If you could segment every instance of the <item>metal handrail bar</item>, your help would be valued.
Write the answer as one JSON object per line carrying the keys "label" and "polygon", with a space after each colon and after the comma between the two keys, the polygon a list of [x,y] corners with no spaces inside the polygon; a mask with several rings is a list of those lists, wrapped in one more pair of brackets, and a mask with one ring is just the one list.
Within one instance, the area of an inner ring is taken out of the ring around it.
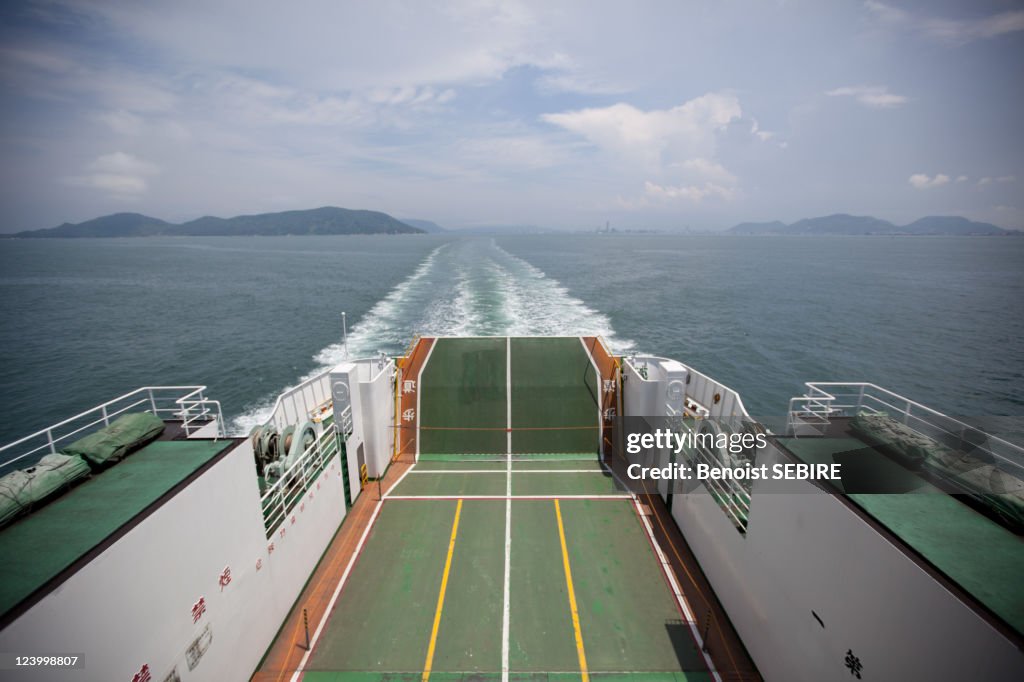
{"label": "metal handrail bar", "polygon": [[[729,416],[750,416],[744,405],[742,398],[738,392],[685,363],[679,363],[684,365],[690,373],[694,374],[732,394],[735,401],[734,405],[738,408],[739,412]],[[639,354],[633,356],[636,361],[647,363],[652,360],[662,360],[667,361],[671,359],[658,356]],[[631,362],[636,370],[635,362]]]}
{"label": "metal handrail bar", "polygon": [[[270,416],[267,421],[268,424],[277,413],[279,409],[284,409],[287,420],[287,409],[283,405],[284,401],[290,398],[298,392],[310,385],[319,382],[330,374],[333,368],[328,368],[279,394],[270,412]],[[316,406],[318,408],[331,401],[329,397]],[[292,421],[298,421],[298,415],[297,413]]]}
{"label": "metal handrail bar", "polygon": [[352,408],[351,404],[345,408],[335,423],[340,423],[341,425],[340,434],[344,437],[351,433],[354,427],[353,423]]}
{"label": "metal handrail bar", "polygon": [[[33,448],[27,452],[0,462],[0,467],[6,466],[45,449],[49,449],[52,454],[57,452],[56,444],[101,423],[109,425],[111,418],[148,402],[153,413],[159,415],[163,413],[174,413],[174,408],[157,407],[157,397],[153,391],[179,391],[188,390],[193,393],[197,390],[205,390],[205,386],[144,386],[110,400],[0,447],[0,453],[7,452],[16,447],[37,438],[45,438],[47,443]],[[62,427],[70,425],[77,421],[97,414],[96,419],[83,426],[79,426],[66,433],[54,434]],[[134,397],[141,395],[145,396],[141,400],[137,400],[126,406],[121,406],[112,412],[108,409]],[[160,400],[170,400],[170,397],[160,396]]]}
{"label": "metal handrail bar", "polygon": [[[48,437],[48,441],[21,455],[12,458],[3,462],[0,467],[6,466],[45,449],[49,449],[51,455],[56,453],[55,445],[61,441],[93,427],[101,423],[109,424],[109,418],[120,414],[148,401],[144,400],[140,400],[135,402],[120,410],[104,416],[80,427],[55,439]],[[22,439],[0,449],[1,450],[11,447],[41,434],[37,433]]]}
{"label": "metal handrail bar", "polygon": [[[716,491],[720,494],[719,506],[733,521],[740,528],[745,528],[748,523],[740,518],[741,513],[748,518],[750,517],[751,493],[744,488],[740,482],[735,479],[707,479],[702,481],[709,490]],[[706,463],[713,466],[721,466],[724,462],[712,461],[709,454],[703,451],[702,447],[695,447],[692,452]],[[694,429],[683,420],[679,420],[679,424],[689,432],[695,433]]]}
{"label": "metal handrail bar", "polygon": [[[318,467],[322,470],[322,465],[337,453],[338,449],[335,430],[333,426],[324,430],[311,445],[281,476],[260,498],[268,537],[272,533],[310,488],[312,471]],[[297,479],[301,479],[301,489],[294,493],[291,488]]]}
{"label": "metal handrail bar", "polygon": [[[191,435],[190,427],[192,423],[213,413],[217,422],[217,437],[226,437],[226,432],[221,405],[219,401],[202,397],[202,389],[198,389],[199,398],[189,398],[197,392],[197,390],[175,401],[181,408],[183,419],[183,426],[187,435]],[[191,409],[201,408],[195,416],[190,416]],[[216,411],[211,410],[208,406],[216,407]]]}
{"label": "metal handrail bar", "polygon": [[[322,438],[307,450],[303,455],[264,495],[261,499],[261,504],[264,511],[265,523],[268,533],[272,533],[287,514],[299,501],[308,490],[310,486],[310,471],[317,466],[321,466],[336,453],[336,446],[332,449],[329,440],[327,446],[321,446]],[[285,483],[290,489],[301,474],[302,488],[296,492],[291,490],[285,490]],[[271,500],[269,505],[266,500]]]}
{"label": "metal handrail bar", "polygon": [[[791,424],[796,414],[793,408],[795,403],[823,397],[832,401],[831,406],[833,411],[868,408],[877,413],[876,405],[881,405],[902,415],[904,423],[912,419],[951,436],[961,437],[968,432],[982,435],[987,439],[986,447],[982,448],[995,457],[1017,468],[1021,467],[1024,460],[1024,448],[1002,438],[983,431],[979,428],[869,382],[807,382],[807,395],[796,397],[790,400],[790,418]],[[858,393],[828,392],[823,387],[834,388],[858,388]],[[995,445],[1006,449],[1013,456],[1008,456],[994,450]],[[854,396],[858,397],[856,402],[848,403],[839,401]],[[823,396],[810,395],[816,391]],[[934,418],[934,421],[929,421],[926,416]],[[1015,462],[1014,457],[1021,459]]]}

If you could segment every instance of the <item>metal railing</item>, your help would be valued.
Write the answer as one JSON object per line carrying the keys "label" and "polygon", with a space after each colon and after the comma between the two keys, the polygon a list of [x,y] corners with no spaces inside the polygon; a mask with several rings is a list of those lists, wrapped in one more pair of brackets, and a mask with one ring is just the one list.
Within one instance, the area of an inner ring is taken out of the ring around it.
{"label": "metal railing", "polygon": [[291,424],[298,424],[310,420],[319,421],[323,415],[333,402],[330,387],[330,376],[331,369],[326,369],[280,394],[276,400],[267,423],[273,423],[280,430]]}
{"label": "metal railing", "polygon": [[337,416],[336,427],[343,438],[347,438],[354,430],[352,411],[352,406],[350,405],[343,410],[341,414]]}
{"label": "metal railing", "polygon": [[[745,531],[750,515],[752,492],[752,482],[748,479],[724,478],[706,478],[702,482],[715,499],[720,507],[741,532]],[[699,445],[686,450],[691,459],[691,466],[703,462],[713,468],[742,466],[732,460],[737,459],[727,453],[716,453]],[[696,434],[700,431],[701,420],[679,418],[672,420],[680,432],[685,431]],[[690,426],[691,421],[697,428]],[[714,421],[720,424],[719,419]]]}
{"label": "metal railing", "polygon": [[266,532],[268,539],[284,522],[290,513],[301,500],[331,459],[339,452],[339,443],[334,425],[324,430],[307,450],[282,475],[262,496],[261,503]]}
{"label": "metal railing", "polygon": [[214,419],[217,423],[217,437],[224,437],[224,422],[220,402],[205,397],[206,386],[145,386],[101,404],[6,445],[0,447],[0,473],[17,462],[31,458],[36,459],[45,455],[57,453],[62,446],[108,425],[118,416],[133,411],[148,411],[164,420],[181,420],[187,436],[207,425]]}
{"label": "metal railing", "polygon": [[885,415],[924,435],[956,450],[978,450],[992,457],[997,467],[1024,479],[1024,448],[922,404],[871,383],[863,382],[807,382],[805,394],[790,399],[787,423],[787,433],[797,436],[802,427],[811,429],[817,433],[823,433],[833,417],[854,416],[861,414]]}

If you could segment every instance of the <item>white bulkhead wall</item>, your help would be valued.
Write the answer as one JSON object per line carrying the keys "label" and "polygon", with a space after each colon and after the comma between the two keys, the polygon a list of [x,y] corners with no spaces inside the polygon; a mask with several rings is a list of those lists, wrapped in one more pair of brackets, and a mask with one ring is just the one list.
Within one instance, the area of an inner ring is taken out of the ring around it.
{"label": "white bulkhead wall", "polygon": [[361,491],[361,479],[359,470],[358,451],[364,442],[362,420],[355,417],[362,412],[358,378],[359,366],[357,362],[344,362],[332,369],[329,373],[334,415],[340,426],[341,414],[350,407],[352,411],[352,431],[344,441],[347,455],[347,474],[350,484],[351,498],[354,503]]}
{"label": "white bulkhead wall", "polygon": [[[0,632],[0,651],[83,655],[83,668],[59,672],[62,680],[130,680],[146,666],[153,680],[173,679],[174,672],[185,682],[249,679],[346,513],[339,458],[335,455],[285,521],[284,532],[266,538],[252,448],[247,438],[192,482]],[[188,652],[196,641],[203,650],[198,660]],[[202,600],[205,609],[194,618],[193,608]]]}
{"label": "white bulkhead wall", "polygon": [[394,362],[390,360],[382,365],[376,360],[362,360],[339,364],[330,372],[335,414],[339,414],[350,404],[352,408],[353,432],[347,442],[349,466],[355,473],[353,490],[357,490],[359,481],[357,455],[358,449],[361,444],[369,478],[379,478],[385,473],[393,451],[394,397],[393,390]]}
{"label": "white bulkhead wall", "polygon": [[[1024,679],[1024,655],[994,628],[837,497],[822,492],[807,481],[754,481],[750,523],[743,535],[703,486],[694,492],[674,495],[671,513],[764,679],[817,682],[854,680],[846,656],[860,664],[864,680],[987,680]],[[772,446],[758,455],[758,465],[785,461]]]}

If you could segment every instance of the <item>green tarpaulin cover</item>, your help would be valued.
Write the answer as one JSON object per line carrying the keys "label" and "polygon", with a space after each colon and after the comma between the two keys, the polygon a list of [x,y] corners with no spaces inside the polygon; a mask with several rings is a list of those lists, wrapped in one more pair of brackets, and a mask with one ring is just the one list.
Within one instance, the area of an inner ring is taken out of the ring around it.
{"label": "green tarpaulin cover", "polygon": [[104,428],[81,439],[62,449],[63,454],[78,455],[87,461],[95,468],[100,468],[106,464],[116,462],[127,454],[157,437],[164,429],[164,422],[152,413],[145,412],[123,415]]}
{"label": "green tarpaulin cover", "polygon": [[60,454],[51,454],[44,457],[33,467],[13,472],[0,479],[0,526],[4,525],[20,513],[68,484],[89,474],[89,466],[80,457]]}
{"label": "green tarpaulin cover", "polygon": [[1018,532],[1024,529],[1024,482],[993,464],[971,454],[952,449],[884,415],[859,415],[850,421],[854,432],[867,442],[893,455],[912,468],[926,470],[988,506]]}

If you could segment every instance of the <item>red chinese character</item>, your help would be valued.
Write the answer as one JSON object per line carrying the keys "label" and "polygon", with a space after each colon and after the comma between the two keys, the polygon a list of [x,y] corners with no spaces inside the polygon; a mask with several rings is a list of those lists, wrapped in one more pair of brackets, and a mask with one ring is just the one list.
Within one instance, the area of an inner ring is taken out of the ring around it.
{"label": "red chinese character", "polygon": [[200,596],[200,599],[193,605],[192,610],[192,615],[194,623],[197,623],[202,616],[206,610],[205,598]]}
{"label": "red chinese character", "polygon": [[305,506],[304,502],[300,504],[300,512],[303,512],[305,507]]}
{"label": "red chinese character", "polygon": [[316,488],[318,490],[319,490],[321,485],[320,481],[317,481]]}
{"label": "red chinese character", "polygon": [[285,536],[286,532],[286,528],[282,527],[280,530],[280,536],[283,538]]}
{"label": "red chinese character", "polygon": [[222,591],[231,581],[231,573],[230,568],[226,566],[220,576],[218,581]]}
{"label": "red chinese character", "polygon": [[295,524],[296,520],[296,517],[293,515],[291,518],[291,524]]}
{"label": "red chinese character", "polygon": [[268,553],[271,554],[274,552],[275,548],[275,543],[271,541],[268,545]]}
{"label": "red chinese character", "polygon": [[143,664],[139,672],[134,675],[131,682],[151,682],[151,678],[152,679],[148,664]]}
{"label": "red chinese character", "polygon": [[256,569],[257,571],[261,570],[262,564],[262,559],[260,558],[256,560]]}

